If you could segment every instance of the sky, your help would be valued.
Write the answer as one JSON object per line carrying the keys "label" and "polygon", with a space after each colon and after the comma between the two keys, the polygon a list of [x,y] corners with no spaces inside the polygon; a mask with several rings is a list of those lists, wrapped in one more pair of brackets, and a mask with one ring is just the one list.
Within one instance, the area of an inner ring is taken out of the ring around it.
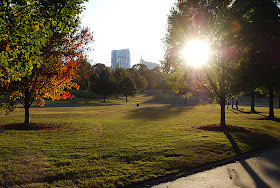
{"label": "sky", "polygon": [[164,45],[162,41],[166,33],[168,14],[175,2],[175,0],[90,0],[84,4],[86,9],[81,15],[82,25],[90,28],[90,30],[93,34],[94,41],[91,45],[93,50],[90,53],[88,58],[91,62],[91,64],[102,63],[107,66],[111,66],[111,50],[130,49],[131,65],[139,63],[142,56],[145,61],[156,63],[163,59],[164,53]]}

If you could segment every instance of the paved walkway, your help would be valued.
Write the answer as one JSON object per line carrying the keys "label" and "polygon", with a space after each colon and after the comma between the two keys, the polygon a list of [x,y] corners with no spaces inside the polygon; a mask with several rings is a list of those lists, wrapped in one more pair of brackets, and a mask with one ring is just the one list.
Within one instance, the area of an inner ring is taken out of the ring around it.
{"label": "paved walkway", "polygon": [[194,174],[178,179],[174,181],[160,184],[152,187],[155,188],[207,188],[211,187],[220,188],[231,188],[235,187],[252,188],[269,188],[267,187],[276,188],[280,188],[280,146],[278,146],[260,153],[254,155],[247,159],[241,159],[233,163],[231,163],[208,170]]}

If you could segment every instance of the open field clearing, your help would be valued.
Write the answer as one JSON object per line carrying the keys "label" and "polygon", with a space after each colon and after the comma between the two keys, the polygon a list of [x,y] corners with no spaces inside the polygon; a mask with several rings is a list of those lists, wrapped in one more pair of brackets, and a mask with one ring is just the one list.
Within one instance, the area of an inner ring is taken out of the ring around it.
{"label": "open field clearing", "polygon": [[[147,94],[142,94],[130,99],[127,104],[123,98],[109,100],[105,103],[89,98],[55,102],[47,102],[46,106],[42,108],[35,105],[30,110],[31,123],[38,123],[38,130],[13,130],[13,123],[22,123],[24,119],[24,109],[20,108],[6,117],[1,113],[0,118],[0,163],[0,187],[111,187],[117,187],[130,186],[154,178],[195,168],[278,143],[280,138],[280,108],[275,108],[276,120],[269,120],[265,118],[268,114],[267,99],[256,99],[256,110],[260,113],[250,114],[249,98],[244,97],[240,99],[239,111],[231,108],[226,109],[226,123],[233,127],[223,132],[214,126],[220,122],[220,110],[219,105],[196,106],[198,101],[194,98],[185,105],[180,97],[175,97],[171,94],[158,91]],[[42,129],[41,124],[48,124],[48,126]],[[213,125],[207,128],[202,126]],[[140,106],[136,107],[137,102]]]}

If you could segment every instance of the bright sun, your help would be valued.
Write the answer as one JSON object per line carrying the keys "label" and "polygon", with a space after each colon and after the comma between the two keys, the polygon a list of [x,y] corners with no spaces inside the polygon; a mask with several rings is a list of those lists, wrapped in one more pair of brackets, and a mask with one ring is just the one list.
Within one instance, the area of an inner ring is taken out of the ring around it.
{"label": "bright sun", "polygon": [[189,42],[188,42],[186,46],[183,51],[184,56],[188,64],[189,64],[196,68],[206,63],[210,55],[210,51],[211,53],[209,46],[207,42],[202,40],[193,40]]}

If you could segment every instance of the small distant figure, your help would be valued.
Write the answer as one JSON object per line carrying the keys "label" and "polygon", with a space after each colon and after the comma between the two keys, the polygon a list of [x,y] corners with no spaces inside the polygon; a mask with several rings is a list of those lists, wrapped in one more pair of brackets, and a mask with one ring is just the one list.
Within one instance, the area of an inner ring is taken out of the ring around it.
{"label": "small distant figure", "polygon": [[138,102],[136,105],[138,108],[140,106]]}
{"label": "small distant figure", "polygon": [[232,109],[234,109],[234,97],[233,96],[231,97]]}
{"label": "small distant figure", "polygon": [[236,109],[238,110],[238,98],[236,97],[235,101],[236,105]]}

